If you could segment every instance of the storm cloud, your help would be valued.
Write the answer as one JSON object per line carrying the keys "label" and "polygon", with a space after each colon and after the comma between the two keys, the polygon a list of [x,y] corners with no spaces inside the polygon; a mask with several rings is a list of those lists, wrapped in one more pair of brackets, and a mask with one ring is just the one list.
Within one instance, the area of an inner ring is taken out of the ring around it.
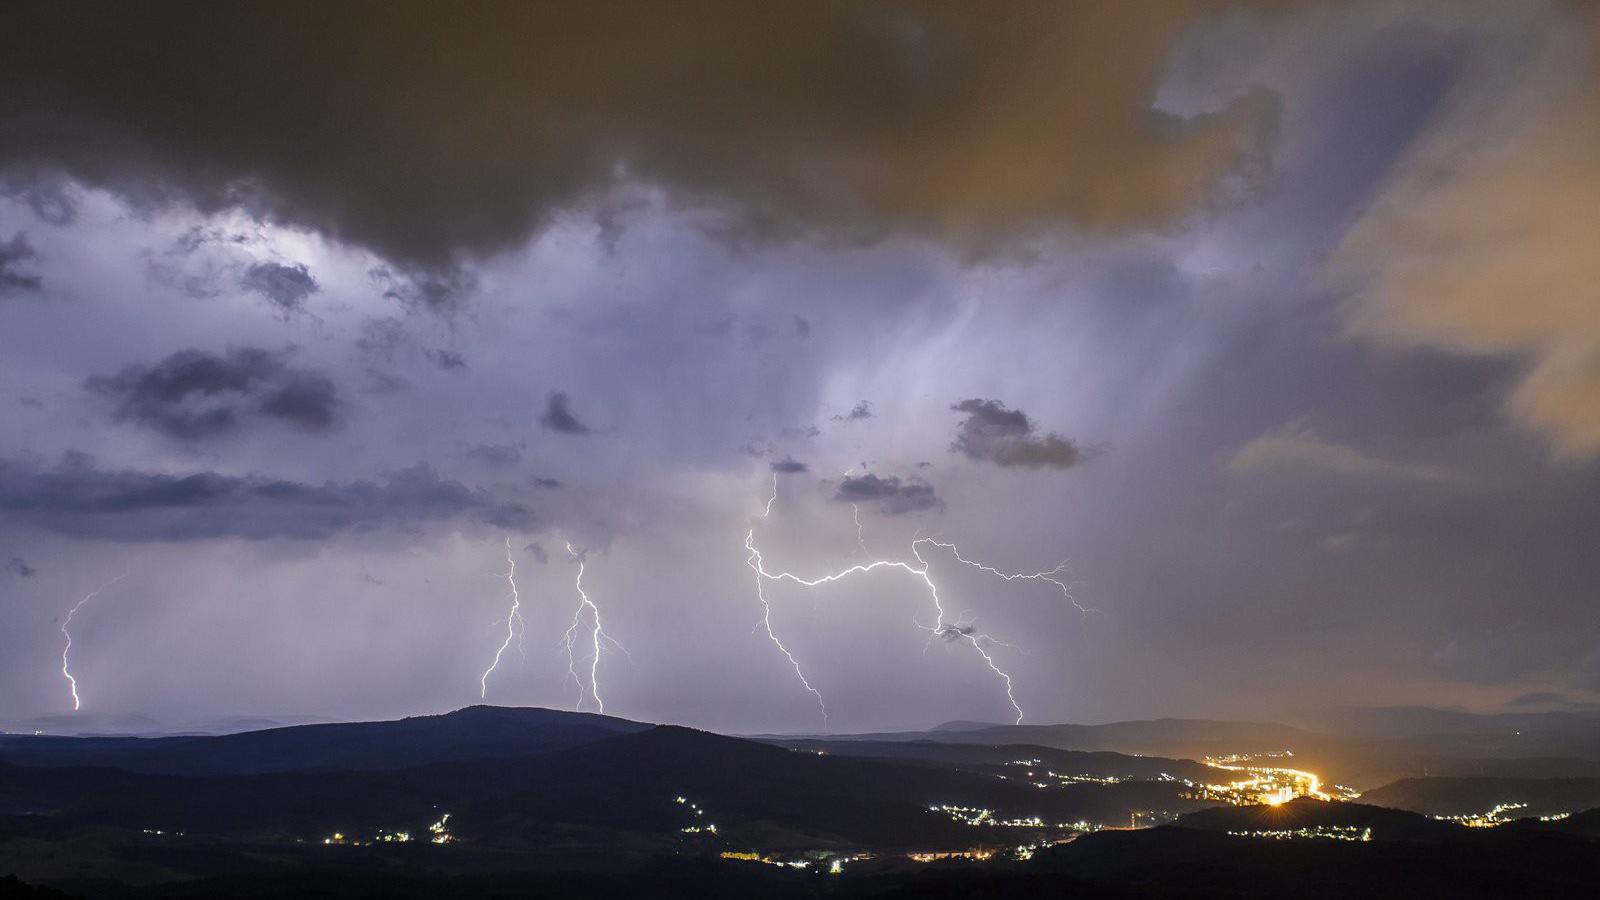
{"label": "storm cloud", "polygon": [[1047,468],[1066,469],[1084,461],[1085,451],[1080,446],[1056,433],[1037,434],[1037,427],[1022,410],[1009,409],[998,401],[973,398],[962,401],[952,406],[952,410],[967,413],[957,427],[957,435],[950,449],[976,461],[985,461],[1004,467]]}
{"label": "storm cloud", "polygon": [[50,467],[26,460],[0,461],[0,510],[11,520],[58,534],[121,541],[189,541],[223,538],[262,540],[274,538],[325,539],[341,533],[415,528],[424,524],[459,520],[483,526],[529,531],[535,522],[532,512],[520,504],[504,502],[440,476],[426,463],[398,470],[374,480],[314,484],[255,476],[239,477],[204,471],[182,474],[101,468],[92,458],[71,453]]}
{"label": "storm cloud", "polygon": [[322,373],[292,368],[287,362],[287,354],[253,347],[239,347],[219,355],[199,350],[179,351],[152,365],[131,365],[110,376],[91,376],[84,384],[89,391],[113,402],[116,420],[144,426],[176,439],[191,441],[232,434],[254,421],[271,420],[310,432],[326,431],[334,425],[341,405],[333,382]]}
{"label": "storm cloud", "polygon": [[1210,13],[1203,3],[1125,4],[1014,3],[1005,17],[977,7],[816,3],[781,7],[705,0],[660,6],[616,3],[468,4],[444,18],[422,3],[82,6],[65,18],[53,2],[12,5],[0,41],[1,166],[47,165],[143,204],[184,200],[207,212],[232,207],[365,246],[419,274],[409,286],[423,304],[444,305],[460,286],[426,277],[513,246],[566,210],[628,180],[659,185],[729,217],[738,235],[808,234],[861,242],[901,228],[976,249],[1063,222],[1099,230],[1168,223],[1260,158],[1277,113],[1270,96],[1250,92],[1211,112],[1184,118],[1150,104],[1175,40]]}

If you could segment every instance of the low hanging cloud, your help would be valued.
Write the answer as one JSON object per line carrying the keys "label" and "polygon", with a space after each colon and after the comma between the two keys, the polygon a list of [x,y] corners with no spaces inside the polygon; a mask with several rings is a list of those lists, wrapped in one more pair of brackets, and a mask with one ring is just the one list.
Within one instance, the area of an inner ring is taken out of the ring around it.
{"label": "low hanging cloud", "polygon": [[305,312],[305,299],[321,290],[320,286],[304,264],[288,265],[271,262],[252,264],[240,277],[241,286],[266,298],[280,314],[286,316]]}
{"label": "low hanging cloud", "polygon": [[1435,484],[1461,484],[1467,480],[1459,473],[1440,467],[1391,461],[1371,455],[1356,448],[1324,439],[1301,422],[1292,422],[1252,439],[1235,452],[1229,463],[1229,468],[1238,472],[1277,468],[1311,468],[1353,478],[1374,478]]}
{"label": "low hanging cloud", "polygon": [[548,395],[546,408],[539,418],[540,424],[550,430],[569,435],[588,435],[592,430],[573,413],[568,395],[563,392],[555,391]]}
{"label": "low hanging cloud", "polygon": [[7,563],[0,564],[0,571],[6,572],[21,578],[30,578],[37,574],[37,570],[20,557],[12,556]]}
{"label": "low hanging cloud", "polygon": [[903,480],[896,476],[882,477],[869,473],[860,476],[846,477],[840,483],[832,499],[836,501],[856,503],[875,503],[883,515],[900,515],[932,509],[942,509],[944,504],[936,495],[933,486],[919,480]]}
{"label": "low hanging cloud", "polygon": [[276,422],[309,432],[327,431],[334,425],[341,406],[333,381],[319,372],[291,368],[286,353],[243,346],[218,354],[197,350],[179,351],[152,365],[131,365],[110,376],[92,376],[84,382],[88,391],[113,402],[115,419],[146,427],[179,440],[192,441],[229,435],[258,420]]}
{"label": "low hanging cloud", "polygon": [[144,205],[183,200],[206,212],[240,206],[258,216],[371,249],[408,274],[395,293],[437,307],[460,290],[445,272],[520,244],[555,218],[627,182],[657,186],[723,216],[734,239],[816,234],[830,240],[869,241],[900,230],[976,250],[1064,224],[1099,231],[1167,224],[1186,215],[1235,173],[1250,173],[1274,133],[1277,105],[1267,93],[1247,91],[1214,111],[1186,118],[1151,106],[1178,40],[1218,10],[1209,3],[1025,3],[1000,16],[978,4],[756,4],[707,0],[673,4],[479,3],[463,15],[375,14],[361,5],[102,4],[61,17],[58,3],[10,4],[0,38],[0,170],[45,167]]}
{"label": "low hanging cloud", "polygon": [[325,539],[341,533],[373,532],[387,529],[413,531],[426,524],[451,522],[522,531],[532,530],[536,519],[528,508],[445,479],[424,463],[389,473],[377,479],[315,484],[250,475],[241,477],[203,471],[185,474],[103,469],[89,457],[71,453],[49,468],[28,460],[0,461],[0,510],[11,522],[63,535],[131,542],[221,539]]}
{"label": "low hanging cloud", "polygon": [[1548,439],[1555,456],[1575,462],[1600,455],[1600,259],[1595,221],[1600,204],[1600,6],[1573,4],[1544,11],[1564,19],[1547,35],[1540,56],[1492,69],[1475,91],[1462,91],[1452,116],[1408,153],[1385,189],[1346,235],[1332,262],[1334,281],[1350,292],[1349,325],[1352,334],[1393,345],[1426,347],[1458,354],[1518,358],[1526,363],[1505,407],[1511,419]]}
{"label": "low hanging cloud", "polygon": [[998,401],[973,398],[956,403],[951,409],[967,414],[957,427],[957,436],[949,449],[976,461],[985,461],[1004,467],[1047,468],[1066,469],[1083,462],[1087,452],[1076,443],[1053,432],[1039,435],[1035,424],[1020,410],[1009,409]]}
{"label": "low hanging cloud", "polygon": [[40,291],[43,279],[29,268],[38,254],[20,231],[8,241],[0,241],[0,296]]}

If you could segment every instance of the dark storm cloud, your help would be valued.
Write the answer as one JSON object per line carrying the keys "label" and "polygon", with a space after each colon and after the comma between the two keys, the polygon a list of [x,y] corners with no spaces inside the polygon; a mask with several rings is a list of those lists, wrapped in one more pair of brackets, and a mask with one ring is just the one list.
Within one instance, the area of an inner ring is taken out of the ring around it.
{"label": "dark storm cloud", "polygon": [[869,473],[860,476],[843,478],[832,499],[836,501],[858,503],[876,503],[880,512],[886,515],[899,515],[943,507],[943,502],[938,499],[932,486],[918,480],[905,481],[895,476],[884,478]]}
{"label": "dark storm cloud", "polygon": [[660,185],[724,213],[722,227],[735,239],[808,233],[849,242],[904,229],[976,249],[1064,222],[1101,230],[1172,222],[1259,156],[1277,118],[1274,99],[1247,91],[1214,113],[1183,119],[1150,106],[1177,38],[1216,9],[1208,3],[1013,3],[1002,17],[979,5],[702,3],[472,3],[444,8],[425,3],[76,5],[12,3],[0,36],[0,168],[53,169],[147,205],[182,200],[207,211],[241,206],[260,216],[373,249],[396,264],[389,290],[404,300],[442,306],[460,291],[459,264],[520,244],[558,213],[626,181]]}
{"label": "dark storm cloud", "polygon": [[831,418],[835,421],[848,422],[865,420],[873,417],[870,401],[862,400],[847,414],[841,415],[835,415]]}
{"label": "dark storm cloud", "polygon": [[257,348],[232,348],[220,355],[198,350],[179,351],[152,365],[131,365],[111,376],[92,376],[84,382],[87,389],[113,402],[116,420],[142,425],[177,439],[198,440],[233,433],[253,419],[267,418],[311,432],[327,431],[334,423],[340,404],[333,382],[321,373],[296,369],[286,364],[286,354]]}
{"label": "dark storm cloud", "polygon": [[513,466],[521,462],[523,457],[522,448],[513,444],[478,444],[468,449],[465,455],[470,459],[495,467],[503,468]]}
{"label": "dark storm cloud", "polygon": [[534,477],[533,482],[534,486],[541,489],[556,489],[562,487],[562,482],[557,479],[546,477]]}
{"label": "dark storm cloud", "polygon": [[957,426],[957,436],[950,449],[976,461],[987,461],[1003,467],[1052,468],[1064,469],[1082,462],[1086,453],[1079,445],[1053,432],[1042,435],[1037,435],[1037,426],[1020,410],[1009,409],[998,401],[973,398],[956,403],[951,409],[968,414]]}
{"label": "dark storm cloud", "polygon": [[539,542],[531,542],[524,547],[524,551],[531,555],[542,565],[548,563],[549,559],[548,553]]}
{"label": "dark storm cloud", "polygon": [[414,529],[422,524],[460,519],[497,527],[530,529],[534,521],[532,512],[519,504],[499,502],[484,493],[442,478],[426,463],[398,470],[378,479],[314,484],[252,476],[238,477],[208,471],[182,475],[101,468],[89,458],[71,453],[48,469],[28,460],[0,461],[0,511],[17,523],[68,536],[128,541],[186,541],[218,538],[263,539],[280,538],[321,539],[345,532],[369,532],[389,528]]}
{"label": "dark storm cloud", "polygon": [[22,578],[29,578],[37,574],[37,570],[31,566],[22,557],[11,557],[8,562],[0,566],[0,571],[8,572]]}
{"label": "dark storm cloud", "polygon": [[306,298],[320,290],[319,284],[304,264],[286,265],[270,262],[251,265],[240,277],[240,285],[265,297],[284,315],[303,312]]}
{"label": "dark storm cloud", "polygon": [[772,472],[779,474],[796,474],[808,471],[809,467],[804,463],[796,460],[791,457],[785,457],[784,459],[772,462],[769,467]]}
{"label": "dark storm cloud", "polygon": [[37,254],[27,240],[25,234],[18,232],[10,241],[0,241],[0,296],[37,291],[42,287],[42,278],[31,270],[31,265]]}
{"label": "dark storm cloud", "polygon": [[556,391],[548,395],[546,409],[539,417],[539,421],[545,428],[561,433],[575,435],[587,435],[592,430],[572,412],[569,398],[564,392]]}

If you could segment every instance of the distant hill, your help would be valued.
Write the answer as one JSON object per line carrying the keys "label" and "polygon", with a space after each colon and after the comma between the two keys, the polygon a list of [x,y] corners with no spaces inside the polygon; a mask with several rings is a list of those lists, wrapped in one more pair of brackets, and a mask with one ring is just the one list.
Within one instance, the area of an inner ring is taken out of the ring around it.
{"label": "distant hill", "polygon": [[1279,832],[1321,828],[1370,829],[1372,840],[1390,840],[1431,841],[1460,839],[1468,830],[1464,825],[1436,820],[1420,814],[1362,803],[1325,802],[1309,798],[1301,798],[1278,806],[1261,805],[1217,807],[1185,815],[1174,822],[1174,827],[1229,833]]}
{"label": "distant hill", "polygon": [[943,728],[932,731],[876,733],[808,737],[838,740],[898,741],[923,740],[963,743],[1006,744],[1027,744],[1070,750],[1106,750],[1180,758],[1194,758],[1202,755],[1278,750],[1314,742],[1314,735],[1301,729],[1274,723],[1233,722],[1201,719],[1156,719],[1092,725],[1070,724],[1040,725],[996,725],[984,727]]}
{"label": "distant hill", "polygon": [[217,736],[72,738],[22,735],[0,736],[0,763],[33,766],[103,766],[134,772],[185,775],[235,775],[320,770],[385,770],[456,761],[513,757],[575,747],[608,737],[645,730],[653,726],[607,716],[540,709],[473,706],[451,713],[382,722],[301,725]]}
{"label": "distant hill", "polygon": [[[975,827],[930,807],[946,805],[994,810],[994,818],[1124,824],[1133,810],[1191,811],[1211,804],[1181,797],[1182,784],[1156,781],[1075,785],[1042,790],[1025,781],[917,763],[816,754],[676,727],[623,724],[618,733],[570,747],[530,746],[524,756],[486,757],[483,747],[503,747],[507,727],[518,733],[543,711],[475,709],[447,716],[401,722],[376,734],[410,746],[405,754],[433,758],[452,753],[463,759],[403,768],[304,766],[292,771],[250,772],[262,747],[252,742],[228,765],[238,771],[224,775],[168,775],[130,769],[0,765],[0,815],[41,815],[78,825],[311,840],[336,832],[372,835],[388,830],[420,831],[448,811],[458,835],[484,845],[530,847],[582,841],[670,848],[683,839],[683,827],[718,825],[721,840],[747,846],[813,848],[821,846],[964,847],[976,842],[1007,843],[1060,828]],[[349,742],[329,743],[325,726],[306,726],[271,735],[270,749],[302,763],[346,758]],[[545,713],[571,725],[584,725],[587,717]],[[434,729],[447,726],[453,740],[439,743]]]}
{"label": "distant hill", "polygon": [[1525,804],[1509,813],[1508,817],[1539,816],[1573,812],[1600,806],[1600,779],[1526,779],[1471,777],[1437,777],[1404,779],[1367,792],[1360,798],[1365,802],[1432,815],[1451,816],[1485,812],[1500,804]]}
{"label": "distant hill", "polygon": [[[925,740],[917,741],[822,740],[812,739],[790,740],[768,739],[771,743],[798,749],[842,755],[924,762],[944,766],[954,765],[1022,779],[1030,768],[1037,770],[1039,780],[1048,780],[1046,772],[1095,778],[1158,780],[1164,776],[1201,782],[1214,779],[1218,771],[1193,760],[1123,754],[1110,751],[1083,751],[1022,744],[970,744]],[[1013,764],[1020,760],[1039,760],[1039,766],[1025,768]]]}
{"label": "distant hill", "polygon": [[[1453,900],[1500,900],[1513,897],[1574,898],[1590,896],[1600,871],[1600,849],[1592,842],[1556,834],[1520,835],[1500,829],[1455,828],[1439,840],[1382,840],[1359,842],[1320,839],[1282,840],[1233,836],[1221,831],[1168,826],[1134,831],[1108,831],[1085,836],[1069,844],[1041,851],[1027,868],[1011,877],[1016,881],[1059,873],[1113,887],[1137,887],[1138,896],[1161,898],[1295,898],[1299,900],[1345,900],[1358,897],[1449,898]],[[1045,886],[1012,890],[1003,883],[986,886],[987,893],[970,890],[965,896],[1011,897],[1055,895]],[[962,893],[907,892],[896,897],[958,897]],[[1059,896],[1098,896],[1093,889]]]}

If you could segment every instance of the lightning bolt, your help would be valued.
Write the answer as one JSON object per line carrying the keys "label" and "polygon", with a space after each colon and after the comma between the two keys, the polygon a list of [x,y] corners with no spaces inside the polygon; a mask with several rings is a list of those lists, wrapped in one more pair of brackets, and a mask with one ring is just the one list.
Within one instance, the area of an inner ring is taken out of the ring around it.
{"label": "lightning bolt", "polygon": [[[755,572],[756,578],[757,595],[763,611],[760,627],[764,628],[769,639],[786,658],[805,690],[813,695],[821,713],[824,731],[828,731],[828,712],[823,695],[807,679],[797,659],[776,635],[771,620],[772,607],[765,593],[765,581],[770,577],[765,571],[761,554],[755,545],[755,529],[752,525],[745,538],[745,548],[748,552],[747,565]],[[770,515],[778,490],[778,477],[776,472],[773,476],[773,491],[760,518],[765,519]]]}
{"label": "lightning bolt", "polygon": [[[963,619],[950,623],[936,584],[931,575],[931,564],[921,555],[922,544],[948,548],[962,561],[985,568],[960,557],[953,546],[922,537],[912,541],[911,549],[916,565],[902,560],[880,559],[853,565],[839,571],[813,578],[805,578],[788,571],[772,572],[765,567],[763,557],[755,543],[755,528],[751,527],[746,536],[747,564],[756,575],[757,593],[763,612],[761,623],[771,641],[787,659],[804,688],[815,697],[822,712],[824,731],[829,723],[824,697],[807,679],[797,659],[776,635],[771,622],[771,604],[765,593],[765,583],[769,581],[788,581],[811,589],[879,569],[896,569],[918,578],[926,588],[936,614],[934,625],[925,625],[913,620],[915,626],[929,632],[929,640],[939,637],[951,642],[963,642],[971,646],[990,670],[1003,682],[1009,703],[1016,715],[1016,723],[1021,724],[1025,714],[1017,701],[1012,677],[997,664],[988,647],[997,645],[1010,646],[981,633]],[[1064,565],[1051,572],[1026,577],[1052,581],[1066,590],[1065,584],[1055,580]],[[768,518],[777,495],[777,478],[774,474],[772,498],[768,500],[761,518]],[[858,529],[858,546],[864,550],[858,507],[854,516]],[[1011,576],[989,569],[1008,581],[1024,576]]]}
{"label": "lightning bolt", "polygon": [[590,643],[588,697],[592,697],[598,712],[604,713],[605,707],[598,687],[598,670],[603,642],[612,645],[627,655],[627,649],[603,630],[599,608],[589,597],[583,588],[582,581],[585,568],[585,554],[579,554],[568,541],[566,545],[568,553],[579,563],[575,585],[580,601],[570,625],[564,636],[564,646],[568,661],[568,673],[579,689],[578,701],[575,706],[576,711],[582,711],[586,697],[582,678],[579,674],[574,649],[586,610],[590,617],[589,639]]}
{"label": "lightning bolt", "polygon": [[1064,561],[1051,570],[1033,573],[1004,573],[993,567],[963,557],[955,544],[940,541],[929,538],[923,538],[918,542],[927,543],[949,551],[957,561],[1007,581],[1027,580],[1045,582],[1055,586],[1069,603],[1081,613],[1101,613],[1101,610],[1081,605],[1075,598],[1070,585],[1060,580],[1059,576],[1068,567],[1068,563]]}
{"label": "lightning bolt", "polygon": [[480,678],[481,698],[486,698],[487,680],[490,675],[498,666],[503,655],[514,639],[520,639],[524,629],[525,623],[520,611],[520,597],[515,577],[515,564],[509,536],[505,540],[507,569],[505,577],[509,585],[512,597],[512,602],[506,618],[506,638],[497,650],[491,663]]}
{"label": "lightning bolt", "polygon": [[109,581],[87,594],[70,608],[60,625],[59,629],[64,638],[64,645],[61,658],[61,671],[68,683],[74,711],[81,710],[81,703],[77,688],[77,681],[70,671],[69,656],[73,641],[70,632],[70,625],[74,617],[85,604],[105,590],[126,578],[127,572]]}

